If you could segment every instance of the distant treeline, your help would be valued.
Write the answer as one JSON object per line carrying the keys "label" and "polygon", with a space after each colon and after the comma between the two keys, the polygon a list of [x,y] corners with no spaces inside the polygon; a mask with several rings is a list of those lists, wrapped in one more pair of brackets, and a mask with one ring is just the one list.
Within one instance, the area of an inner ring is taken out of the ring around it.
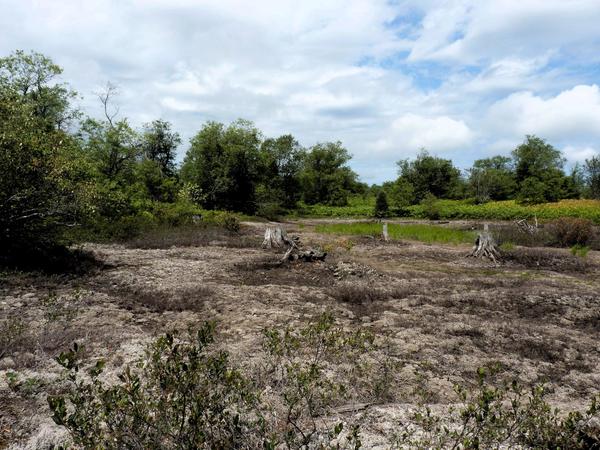
{"label": "distant treeline", "polygon": [[89,118],[72,105],[77,93],[57,79],[63,71],[44,55],[18,51],[0,60],[0,163],[2,167],[0,182],[0,247],[5,254],[37,246],[55,245],[77,237],[124,237],[147,225],[165,223],[171,225],[186,223],[207,210],[224,210],[269,217],[295,210],[300,205],[344,206],[353,194],[386,196],[392,207],[402,208],[435,198],[456,199],[473,198],[478,201],[514,199],[527,204],[581,197],[600,198],[600,158],[594,157],[565,174],[562,154],[542,139],[530,135],[512,153],[512,158],[500,156],[479,160],[464,174],[449,161],[423,151],[413,160],[399,161],[399,178],[379,186],[367,186],[348,165],[351,156],[340,142],[324,142],[305,149],[291,134],[268,139],[250,122],[240,119],[228,125],[208,121],[191,140],[181,168],[174,162],[181,138],[169,122],[157,119],[136,130],[125,118],[119,116],[115,103],[116,89],[109,84],[98,96],[104,111],[103,118]]}

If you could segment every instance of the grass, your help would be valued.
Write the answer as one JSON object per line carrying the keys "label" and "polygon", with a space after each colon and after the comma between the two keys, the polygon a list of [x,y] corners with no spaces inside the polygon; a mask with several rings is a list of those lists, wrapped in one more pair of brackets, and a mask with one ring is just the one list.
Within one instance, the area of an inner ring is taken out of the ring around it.
{"label": "grass", "polygon": [[[475,239],[475,233],[473,232],[432,225],[420,224],[408,224],[404,225],[394,224],[389,224],[388,229],[389,237],[394,240],[408,239],[409,240],[415,240],[427,243],[437,243],[452,244],[473,243]],[[321,233],[326,233],[346,235],[360,235],[381,236],[382,232],[382,224],[373,222],[360,222],[362,223],[338,224],[324,224],[316,226],[315,231]]]}

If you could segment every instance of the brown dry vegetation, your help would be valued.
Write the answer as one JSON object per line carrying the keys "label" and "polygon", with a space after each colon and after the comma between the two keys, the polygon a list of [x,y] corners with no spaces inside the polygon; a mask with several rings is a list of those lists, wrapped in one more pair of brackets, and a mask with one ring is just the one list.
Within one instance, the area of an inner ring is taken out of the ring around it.
{"label": "brown dry vegetation", "polygon": [[425,401],[437,409],[454,402],[453,383],[472,383],[478,366],[501,366],[500,377],[520,379],[525,385],[547,380],[552,404],[567,409],[583,409],[600,384],[600,254],[592,250],[584,260],[562,249],[516,248],[505,253],[505,262],[498,266],[466,257],[469,247],[428,245],[411,242],[386,242],[365,238],[338,239],[313,233],[310,226],[293,229],[306,242],[331,249],[326,262],[280,265],[275,251],[260,249],[262,225],[245,224],[241,236],[210,231],[210,236],[195,236],[189,231],[174,237],[148,237],[123,245],[91,245],[87,247],[103,265],[84,275],[58,276],[6,273],[0,278],[0,448],[11,445],[35,447],[54,442],[63,432],[50,419],[45,396],[60,391],[60,366],[52,359],[75,340],[86,347],[86,356],[107,358],[108,377],[126,363],[135,360],[154,336],[174,328],[185,330],[211,318],[218,322],[218,333],[234,360],[246,366],[261,366],[261,331],[267,327],[298,326],[327,310],[333,314],[337,323],[348,329],[361,325],[373,331],[385,350],[372,357],[388,360],[386,376],[373,381],[372,393],[368,395],[363,381],[352,400],[370,404],[361,412],[341,408],[342,419],[355,421],[360,414],[364,447],[386,446],[390,436],[418,402]]}

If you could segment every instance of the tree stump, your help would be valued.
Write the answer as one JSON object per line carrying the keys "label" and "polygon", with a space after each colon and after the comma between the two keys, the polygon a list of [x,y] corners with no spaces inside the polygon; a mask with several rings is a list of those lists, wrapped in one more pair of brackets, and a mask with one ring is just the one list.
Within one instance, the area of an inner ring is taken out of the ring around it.
{"label": "tree stump", "polygon": [[489,232],[488,225],[485,223],[483,232],[479,233],[472,251],[469,256],[472,257],[483,259],[483,258],[488,259],[496,263],[501,259],[501,257],[496,245],[495,241]]}
{"label": "tree stump", "polygon": [[298,236],[289,237],[284,229],[277,227],[273,228],[269,227],[265,230],[265,234],[262,246],[264,248],[282,248],[287,247],[287,249],[280,261],[282,263],[288,261],[295,261],[299,260],[307,262],[318,261],[323,261],[328,253],[310,248],[306,249],[300,249],[301,245]]}
{"label": "tree stump", "polygon": [[386,222],[383,223],[383,228],[382,233],[384,241],[386,241],[386,243],[389,239],[388,228],[388,223]]}
{"label": "tree stump", "polygon": [[262,248],[281,248],[285,247],[289,245],[289,239],[285,230],[280,227],[267,227],[265,231],[264,239],[262,244]]}

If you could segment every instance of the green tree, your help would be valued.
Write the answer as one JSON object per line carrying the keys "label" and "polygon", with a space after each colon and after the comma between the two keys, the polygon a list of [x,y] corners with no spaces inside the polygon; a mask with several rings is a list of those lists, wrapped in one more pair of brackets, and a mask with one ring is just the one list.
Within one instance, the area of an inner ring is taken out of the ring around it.
{"label": "green tree", "polygon": [[414,188],[405,178],[398,178],[397,180],[385,182],[383,185],[383,189],[386,193],[388,199],[391,206],[401,213],[403,209],[414,203]]}
{"label": "green tree", "polygon": [[[514,161],[516,182],[519,190],[518,198],[525,199],[531,203],[535,197],[535,202],[556,201],[567,196],[565,189],[568,182],[563,171],[564,159],[560,151],[539,137],[528,135],[523,143],[516,148],[512,153]],[[532,179],[538,180],[535,183]],[[536,195],[532,195],[535,190]]]}
{"label": "green tree", "polygon": [[400,178],[412,185],[414,190],[414,197],[416,202],[420,202],[430,193],[439,198],[447,198],[454,197],[461,182],[460,174],[460,170],[453,166],[452,161],[432,156],[427,151],[422,150],[414,161],[402,160],[398,162]]}
{"label": "green tree", "polygon": [[595,156],[589,159],[586,159],[584,168],[585,172],[585,178],[589,197],[595,199],[600,199],[600,156]]}
{"label": "green tree", "polygon": [[[64,232],[69,226],[77,224],[86,211],[90,187],[89,176],[75,140],[60,129],[61,121],[68,116],[68,89],[64,86],[54,93],[63,100],[62,109],[57,107],[51,113],[47,107],[52,86],[47,85],[60,70],[49,60],[37,54],[33,58],[18,52],[11,57],[0,59],[0,71],[2,79],[0,83],[0,165],[3,171],[0,180],[0,250],[4,256],[14,256],[21,252],[30,252],[55,246],[61,242]],[[34,87],[21,78],[35,74]]]}
{"label": "green tree", "polygon": [[141,150],[144,157],[149,160],[157,163],[162,174],[166,177],[173,177],[175,174],[175,161],[177,148],[181,142],[181,136],[176,132],[172,131],[170,122],[160,120],[156,120],[144,125],[144,130],[141,139]]}
{"label": "green tree", "polygon": [[255,197],[257,184],[259,180],[259,162],[260,158],[259,149],[262,138],[260,132],[251,122],[239,119],[227,127],[220,123],[214,122],[207,122],[191,141],[191,145],[185,157],[181,172],[182,179],[197,186],[201,191],[201,203],[203,207],[210,209],[223,209],[250,213],[254,213],[256,209]]}
{"label": "green tree", "polygon": [[380,190],[376,197],[376,201],[374,211],[374,216],[378,218],[383,218],[389,216],[389,208],[386,194],[384,190]]}
{"label": "green tree", "polygon": [[269,138],[264,140],[260,148],[261,168],[261,201],[280,205],[284,208],[294,208],[301,197],[300,173],[306,152],[292,135],[284,135],[277,138]]}
{"label": "green tree", "polygon": [[514,195],[516,188],[516,183],[511,164],[511,158],[502,156],[495,156],[490,158],[476,160],[469,172],[469,177],[468,181],[471,194],[480,202],[485,202],[489,200],[505,200],[510,198]]}
{"label": "green tree", "polygon": [[341,142],[318,143],[311,148],[305,158],[304,165],[301,175],[301,180],[304,201],[308,204],[325,204],[335,206],[346,206],[348,195],[356,190],[358,185],[357,176],[347,165],[351,157],[347,150],[342,146]]}
{"label": "green tree", "polygon": [[33,52],[28,54],[19,49],[9,56],[0,59],[0,89],[5,97],[9,96],[23,104],[29,105],[30,113],[38,119],[37,126],[49,129],[64,129],[70,122],[79,115],[78,111],[72,107],[70,103],[77,94],[67,84],[57,82],[57,78],[62,74],[62,69],[46,56]]}

